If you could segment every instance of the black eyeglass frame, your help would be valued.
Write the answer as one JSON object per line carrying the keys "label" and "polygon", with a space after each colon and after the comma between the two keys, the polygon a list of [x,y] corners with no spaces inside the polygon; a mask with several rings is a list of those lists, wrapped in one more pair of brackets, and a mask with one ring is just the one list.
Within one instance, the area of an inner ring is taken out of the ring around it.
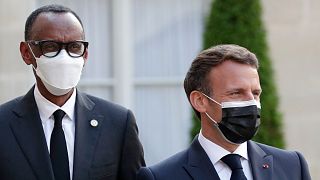
{"label": "black eyeglass frame", "polygon": [[[63,48],[64,48],[70,57],[75,57],[73,58],[82,57],[86,51],[87,47],[88,49],[89,42],[80,40],[73,41],[67,42],[66,43],[52,40],[42,40],[38,41],[34,40],[30,40],[32,41],[27,41],[27,43],[30,43],[36,46],[38,46],[41,52],[41,54],[45,56],[45,57],[52,58],[57,56]],[[49,56],[43,53],[43,49],[42,44],[46,43],[48,42],[53,42],[57,44],[58,44],[59,50],[55,52],[57,53],[56,54],[52,56]],[[81,43],[85,46],[84,47],[82,54],[73,55],[69,52],[69,48],[68,48],[71,43]]]}

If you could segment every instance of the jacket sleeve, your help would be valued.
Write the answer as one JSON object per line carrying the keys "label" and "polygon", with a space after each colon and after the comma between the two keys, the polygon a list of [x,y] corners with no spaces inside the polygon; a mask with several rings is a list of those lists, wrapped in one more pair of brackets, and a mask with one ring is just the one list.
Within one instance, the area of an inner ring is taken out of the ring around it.
{"label": "jacket sleeve", "polygon": [[297,152],[296,152],[299,158],[301,166],[301,174],[302,178],[300,179],[305,180],[311,180],[311,176],[310,175],[308,166],[306,161],[301,153]]}
{"label": "jacket sleeve", "polygon": [[140,141],[138,137],[138,128],[133,114],[129,109],[127,112],[126,128],[124,132],[125,133],[123,141],[123,145],[122,149],[121,158],[120,168],[119,177],[120,180],[134,180],[136,176],[137,171],[141,168],[139,167],[145,166],[144,155],[143,148]]}

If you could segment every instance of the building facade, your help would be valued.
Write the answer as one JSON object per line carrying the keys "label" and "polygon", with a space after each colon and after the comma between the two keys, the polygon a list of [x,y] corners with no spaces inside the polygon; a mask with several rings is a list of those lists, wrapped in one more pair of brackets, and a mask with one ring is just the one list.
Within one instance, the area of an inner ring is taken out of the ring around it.
{"label": "building facade", "polygon": [[[89,60],[85,67],[79,89],[130,108],[135,113],[140,133],[140,137],[144,146],[146,162],[151,165],[187,147],[190,141],[191,115],[191,108],[184,93],[182,82],[192,60],[202,48],[202,36],[205,19],[210,6],[211,0],[60,0],[1,0],[0,5],[0,39],[0,86],[1,90],[0,104],[27,92],[34,83],[31,66],[26,66],[22,60],[19,51],[19,42],[24,40],[23,33],[25,20],[34,9],[45,4],[58,3],[68,6],[77,12],[82,18],[86,33],[86,39],[89,43]],[[264,19],[268,35],[268,41],[280,98],[280,105],[284,120],[284,130],[287,149],[300,151],[304,154],[309,164],[313,179],[319,179],[320,159],[317,155],[320,150],[320,145],[317,141],[317,128],[320,124],[318,118],[319,114],[317,101],[320,97],[319,72],[317,66],[320,62],[317,58],[317,53],[320,46],[318,33],[320,26],[319,15],[320,3],[315,0],[297,1],[287,0],[277,1],[263,0]],[[290,8],[283,8],[290,4]]]}

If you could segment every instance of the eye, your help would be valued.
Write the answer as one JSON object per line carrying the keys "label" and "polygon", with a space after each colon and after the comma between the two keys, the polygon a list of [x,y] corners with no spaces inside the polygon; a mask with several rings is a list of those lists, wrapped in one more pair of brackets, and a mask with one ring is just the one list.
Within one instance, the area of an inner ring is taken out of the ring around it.
{"label": "eye", "polygon": [[240,91],[233,91],[231,92],[230,93],[231,96],[239,95],[240,93]]}
{"label": "eye", "polygon": [[255,91],[252,92],[254,96],[260,96],[261,95],[261,91],[259,90]]}
{"label": "eye", "polygon": [[81,54],[83,52],[84,48],[84,47],[83,43],[79,42],[73,42],[69,44],[68,45],[68,49],[70,53]]}
{"label": "eye", "polygon": [[69,46],[69,48],[73,49],[77,49],[81,48],[81,43],[78,43],[74,42],[76,43],[71,43]]}
{"label": "eye", "polygon": [[259,100],[260,99],[261,91],[259,90],[255,91],[253,91],[252,94],[254,95],[254,99]]}
{"label": "eye", "polygon": [[49,42],[46,42],[42,43],[41,47],[44,54],[46,53],[55,52],[59,50],[59,45],[57,43],[48,41]]}

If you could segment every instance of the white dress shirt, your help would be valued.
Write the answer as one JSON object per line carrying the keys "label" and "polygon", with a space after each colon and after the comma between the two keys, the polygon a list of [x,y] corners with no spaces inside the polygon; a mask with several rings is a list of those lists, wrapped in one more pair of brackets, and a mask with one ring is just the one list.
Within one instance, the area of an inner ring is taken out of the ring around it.
{"label": "white dress shirt", "polygon": [[[217,173],[221,180],[230,180],[231,175],[232,171],[229,167],[228,165],[221,161],[221,158],[229,154],[230,154],[230,152],[220,146],[216,144],[204,137],[201,131],[200,132],[198,138],[198,140],[200,144],[205,151],[213,165]],[[233,154],[237,154],[241,156],[241,162],[245,176],[247,177],[247,180],[252,180],[252,174],[248,157],[247,146],[247,142],[243,142],[233,153]]]}
{"label": "white dress shirt", "polygon": [[56,110],[60,109],[64,111],[66,114],[62,120],[62,127],[65,135],[67,148],[68,152],[69,167],[70,173],[70,179],[72,179],[73,171],[74,144],[75,136],[75,118],[74,113],[76,97],[76,90],[75,88],[71,96],[67,101],[62,107],[60,107],[54,104],[41,95],[41,94],[38,89],[37,84],[34,89],[34,95],[35,99],[39,112],[42,123],[43,128],[49,152],[50,152],[50,140],[51,136],[54,126],[54,119],[53,114]]}

